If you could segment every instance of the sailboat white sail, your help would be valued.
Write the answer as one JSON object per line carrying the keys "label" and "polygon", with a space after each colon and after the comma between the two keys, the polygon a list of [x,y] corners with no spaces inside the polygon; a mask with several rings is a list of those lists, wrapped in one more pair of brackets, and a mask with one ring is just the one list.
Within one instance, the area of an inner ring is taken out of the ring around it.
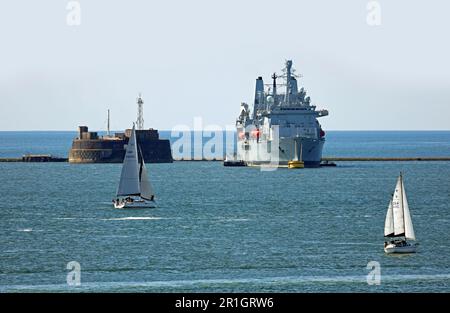
{"label": "sailboat white sail", "polygon": [[127,147],[124,159],[120,180],[117,192],[117,197],[123,196],[140,195],[140,188],[138,166],[137,144],[136,139],[134,125],[132,131]]}
{"label": "sailboat white sail", "polygon": [[405,237],[408,239],[412,240],[416,240],[411,217],[409,209],[408,200],[407,202],[406,193],[404,188],[404,184],[402,184],[403,207],[404,215],[404,221]]}
{"label": "sailboat white sail", "polygon": [[[400,173],[395,189],[392,200],[390,202],[386,216],[385,221],[384,233],[385,237],[393,237],[394,239],[389,242],[385,242],[385,253],[410,253],[416,251],[416,245],[411,244],[406,241],[407,239],[412,240],[416,239],[414,231],[403,181],[403,177]],[[398,240],[399,237],[405,239]]]}
{"label": "sailboat white sail", "polygon": [[142,156],[142,160],[140,170],[140,193],[141,197],[147,200],[151,200],[154,198],[154,194],[153,189],[149,180],[147,171],[143,157]]}
{"label": "sailboat white sail", "polygon": [[394,234],[394,225],[393,206],[392,201],[391,199],[388,208],[388,210],[386,216],[385,223],[384,236],[387,237],[392,237]]}
{"label": "sailboat white sail", "polygon": [[138,148],[137,145],[135,127],[133,126],[131,134],[126,151],[123,164],[119,185],[117,192],[116,197],[113,201],[116,208],[142,208],[155,207],[154,200],[154,193],[150,183],[142,152],[140,154],[141,158],[141,162],[139,162]]}

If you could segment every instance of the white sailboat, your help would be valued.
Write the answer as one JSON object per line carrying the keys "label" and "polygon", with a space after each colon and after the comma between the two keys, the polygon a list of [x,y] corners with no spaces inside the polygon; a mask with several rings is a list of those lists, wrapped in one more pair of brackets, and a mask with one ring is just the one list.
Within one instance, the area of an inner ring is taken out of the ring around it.
{"label": "white sailboat", "polygon": [[385,223],[384,235],[386,239],[384,246],[384,250],[387,254],[396,253],[412,253],[416,252],[417,244],[408,242],[407,240],[415,241],[416,239],[414,231],[405,190],[404,186],[402,173],[400,173],[392,199],[389,204],[386,216]]}
{"label": "white sailboat", "polygon": [[[119,184],[115,200],[113,200],[114,206],[116,208],[152,208],[156,207],[153,190],[149,180],[147,171],[142,153],[137,145],[135,128],[133,123],[132,132],[128,143],[125,155]],[[140,152],[141,158],[141,162],[139,162],[138,151]]]}

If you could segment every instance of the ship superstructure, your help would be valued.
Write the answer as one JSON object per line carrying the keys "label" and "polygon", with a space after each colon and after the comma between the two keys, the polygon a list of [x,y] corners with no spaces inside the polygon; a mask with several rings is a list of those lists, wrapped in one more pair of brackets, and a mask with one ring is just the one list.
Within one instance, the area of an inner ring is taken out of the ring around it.
{"label": "ship superstructure", "polygon": [[[304,162],[305,167],[316,167],[320,166],[322,151],[325,140],[325,133],[317,119],[328,115],[328,110],[316,110],[316,106],[311,104],[311,100],[304,88],[298,89],[297,75],[292,67],[292,60],[287,60],[282,75],[272,74],[272,84],[265,85],[262,77],[257,77],[254,101],[252,109],[247,103],[242,103],[239,116],[236,121],[237,135],[237,157],[250,165],[255,164],[274,163],[285,166],[290,160],[300,160]],[[278,84],[277,78],[284,78],[284,84]]]}

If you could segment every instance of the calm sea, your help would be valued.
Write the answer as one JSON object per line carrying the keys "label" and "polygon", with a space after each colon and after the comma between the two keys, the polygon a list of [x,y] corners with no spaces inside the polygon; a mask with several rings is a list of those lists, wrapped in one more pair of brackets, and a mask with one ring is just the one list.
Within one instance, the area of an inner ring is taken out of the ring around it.
{"label": "calm sea", "polygon": [[[0,292],[44,291],[67,292],[73,291],[124,292],[146,291],[239,292],[450,292],[450,162],[341,162],[337,168],[327,168],[263,172],[256,168],[224,168],[221,162],[176,162],[172,164],[148,164],[152,182],[157,195],[158,208],[146,210],[116,210],[110,205],[119,181],[121,164],[72,165],[65,163],[0,163]],[[450,132],[328,132],[324,156],[450,156]],[[386,209],[400,171],[404,172],[405,184],[417,238],[420,244],[418,254],[399,256],[386,256],[383,251],[383,231]],[[49,153],[59,156],[67,156],[74,132],[0,132],[0,157],[13,157],[28,153]],[[79,262],[81,269],[81,287],[68,286],[66,279],[70,270],[65,267],[72,261]],[[366,265],[373,260],[380,263],[381,285],[368,285],[366,278],[370,271]],[[161,132],[162,137],[169,138],[170,132]]]}

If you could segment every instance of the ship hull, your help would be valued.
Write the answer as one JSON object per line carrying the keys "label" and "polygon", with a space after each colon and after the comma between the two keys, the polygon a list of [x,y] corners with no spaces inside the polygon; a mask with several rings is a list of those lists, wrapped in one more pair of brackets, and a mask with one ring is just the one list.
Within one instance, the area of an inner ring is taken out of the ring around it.
{"label": "ship hull", "polygon": [[315,168],[320,167],[323,147],[325,140],[323,139],[317,139],[296,137],[298,138],[280,138],[278,145],[265,141],[259,141],[255,139],[248,140],[246,144],[243,140],[238,142],[238,157],[250,165],[261,165],[270,164],[276,166],[287,166],[289,161],[293,159],[295,154],[295,141],[297,141],[298,150],[297,155],[298,159],[303,161],[305,168]]}

